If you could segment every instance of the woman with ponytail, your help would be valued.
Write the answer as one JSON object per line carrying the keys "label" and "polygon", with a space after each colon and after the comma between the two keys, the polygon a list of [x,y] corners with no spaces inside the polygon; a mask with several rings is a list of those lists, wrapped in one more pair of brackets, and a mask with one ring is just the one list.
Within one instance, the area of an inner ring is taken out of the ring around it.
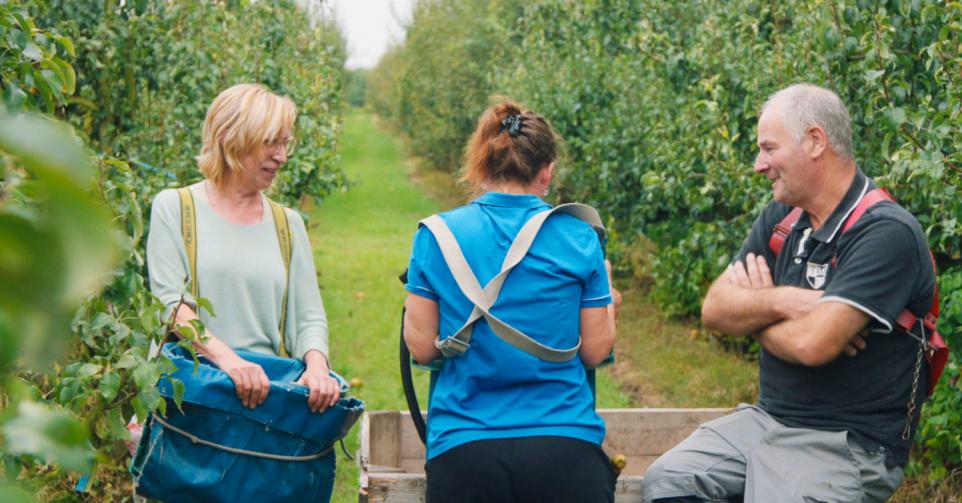
{"label": "woman with ponytail", "polygon": [[[476,198],[467,205],[424,220],[415,235],[406,288],[405,340],[414,358],[423,364],[443,357],[443,366],[430,399],[426,466],[428,502],[612,502],[616,477],[601,447],[606,425],[594,410],[594,397],[584,371],[601,363],[610,354],[615,338],[615,308],[621,297],[611,286],[610,271],[596,231],[578,217],[560,211],[544,216],[553,207],[544,201],[555,172],[558,137],[544,118],[505,99],[483,113],[467,145],[462,179],[470,185]],[[511,268],[506,256],[517,236],[534,216],[545,218],[524,256]],[[500,291],[489,286],[482,295],[472,295],[466,285],[474,281],[477,288],[500,282]],[[534,350],[527,350],[516,340],[529,341]],[[468,343],[458,341],[466,330]]]}

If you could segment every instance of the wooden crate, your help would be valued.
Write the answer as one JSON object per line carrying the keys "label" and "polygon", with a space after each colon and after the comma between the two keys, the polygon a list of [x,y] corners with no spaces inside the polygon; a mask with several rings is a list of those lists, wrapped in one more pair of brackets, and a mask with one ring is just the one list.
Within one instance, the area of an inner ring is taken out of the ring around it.
{"label": "wooden crate", "polygon": [[[425,451],[418,437],[408,412],[394,411],[369,411],[363,417],[358,461],[360,466],[360,503],[424,503],[425,478],[423,472]],[[610,455],[623,454],[627,459],[627,465],[618,479],[616,490],[616,503],[641,503],[641,479],[650,464],[660,455],[685,438],[701,423],[729,413],[732,409],[602,409],[598,411],[605,420],[608,429],[603,449]]]}

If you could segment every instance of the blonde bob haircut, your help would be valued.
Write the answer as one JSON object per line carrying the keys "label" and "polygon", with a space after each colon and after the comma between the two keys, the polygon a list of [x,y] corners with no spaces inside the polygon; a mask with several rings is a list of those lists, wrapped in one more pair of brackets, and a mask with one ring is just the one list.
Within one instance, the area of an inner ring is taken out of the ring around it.
{"label": "blonde bob haircut", "polygon": [[208,109],[203,128],[201,154],[196,158],[201,173],[216,186],[221,187],[235,174],[243,170],[240,159],[266,143],[277,141],[284,131],[292,131],[296,117],[296,106],[290,98],[276,95],[260,84],[238,84],[223,91],[214,100]]}

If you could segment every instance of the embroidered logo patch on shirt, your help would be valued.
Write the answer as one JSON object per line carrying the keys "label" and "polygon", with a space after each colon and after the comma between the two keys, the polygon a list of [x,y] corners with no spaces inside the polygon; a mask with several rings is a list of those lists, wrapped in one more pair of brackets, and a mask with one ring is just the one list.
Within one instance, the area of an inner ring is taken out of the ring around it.
{"label": "embroidered logo patch on shirt", "polygon": [[807,263],[806,279],[809,285],[814,289],[821,289],[825,283],[829,264],[817,264],[810,262]]}

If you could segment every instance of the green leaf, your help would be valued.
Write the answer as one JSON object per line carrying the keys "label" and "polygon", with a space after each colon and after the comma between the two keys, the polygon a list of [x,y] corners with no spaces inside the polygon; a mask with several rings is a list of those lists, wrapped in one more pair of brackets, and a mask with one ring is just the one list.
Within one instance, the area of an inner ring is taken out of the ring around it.
{"label": "green leaf", "polygon": [[76,72],[70,64],[60,58],[56,58],[53,60],[61,69],[61,73],[64,84],[63,91],[65,95],[73,95],[76,91],[76,83],[77,81]]}
{"label": "green leaf", "polygon": [[91,377],[97,374],[102,369],[101,365],[93,363],[84,363],[80,368],[78,372],[78,377],[83,378]]}
{"label": "green leaf", "polygon": [[891,112],[891,118],[893,122],[896,127],[900,126],[907,121],[905,111],[901,108],[894,108]]}
{"label": "green leaf", "polygon": [[144,311],[139,314],[139,320],[144,333],[152,335],[159,326],[160,323],[157,319],[155,314],[148,311]]}
{"label": "green leaf", "polygon": [[115,365],[116,368],[121,369],[126,369],[133,368],[139,365],[143,361],[135,356],[129,353],[125,353],[118,361]]}
{"label": "green leaf", "polygon": [[99,389],[102,396],[109,402],[113,400],[117,396],[121,383],[121,378],[117,373],[111,372],[103,375],[100,381]]}
{"label": "green leaf", "polygon": [[188,322],[187,325],[181,325],[181,330],[186,327],[190,335],[189,335],[188,339],[192,341],[204,343],[206,338],[206,330],[203,322],[199,319],[193,319]]}
{"label": "green leaf", "polygon": [[131,405],[134,409],[138,419],[138,421],[142,422],[146,420],[147,416],[147,410],[138,395],[131,400]]}
{"label": "green leaf", "polygon": [[38,62],[43,60],[43,54],[39,46],[38,46],[32,41],[28,41],[25,46],[22,53],[25,57]]}
{"label": "green leaf", "polygon": [[71,39],[65,36],[54,34],[52,36],[54,40],[58,42],[67,52],[71,57],[76,57],[76,51],[73,43]]}
{"label": "green leaf", "polygon": [[883,75],[885,74],[885,70],[872,70],[865,72],[864,77],[865,81],[869,83],[873,83],[877,80]]}
{"label": "green leaf", "polygon": [[130,335],[132,331],[128,325],[122,324],[118,324],[115,331],[113,335],[110,336],[110,342],[114,347],[118,346],[121,342]]}
{"label": "green leaf", "polygon": [[156,384],[160,375],[156,365],[150,362],[145,362],[134,370],[133,375],[135,384],[140,391],[153,388]]}
{"label": "green leaf", "polygon": [[170,380],[173,388],[174,394],[174,400],[177,407],[181,409],[182,400],[185,392],[185,385],[183,381],[179,379],[175,379],[171,378]]}
{"label": "green leaf", "polygon": [[166,416],[167,414],[167,401],[163,399],[160,399],[159,395],[155,394],[151,396],[153,404],[157,411],[159,411],[161,415]]}
{"label": "green leaf", "polygon": [[115,407],[108,412],[107,421],[109,432],[112,438],[122,440],[126,440],[130,439],[130,434],[126,427],[127,422],[123,415],[123,411],[121,407]]}
{"label": "green leaf", "polygon": [[143,215],[136,199],[136,194],[133,192],[127,192],[127,200],[130,210],[128,214],[133,230],[132,238],[135,244],[138,243],[143,235],[144,227]]}
{"label": "green leaf", "polygon": [[113,317],[109,314],[104,312],[102,312],[97,314],[97,315],[94,319],[90,324],[88,328],[91,331],[96,331],[101,330],[109,325],[113,324],[115,321]]}
{"label": "green leaf", "polygon": [[50,463],[54,463],[76,472],[87,473],[92,469],[93,453],[89,446],[87,429],[76,418],[61,410],[53,410],[42,404],[26,401],[18,403],[16,416],[3,426],[5,450],[16,453],[31,455]]}
{"label": "green leaf", "polygon": [[[208,312],[211,317],[216,317],[216,314],[214,312],[212,303],[207,298],[199,297],[195,299],[197,303],[199,309],[203,309],[204,311]],[[201,334],[203,331],[201,329]]]}

